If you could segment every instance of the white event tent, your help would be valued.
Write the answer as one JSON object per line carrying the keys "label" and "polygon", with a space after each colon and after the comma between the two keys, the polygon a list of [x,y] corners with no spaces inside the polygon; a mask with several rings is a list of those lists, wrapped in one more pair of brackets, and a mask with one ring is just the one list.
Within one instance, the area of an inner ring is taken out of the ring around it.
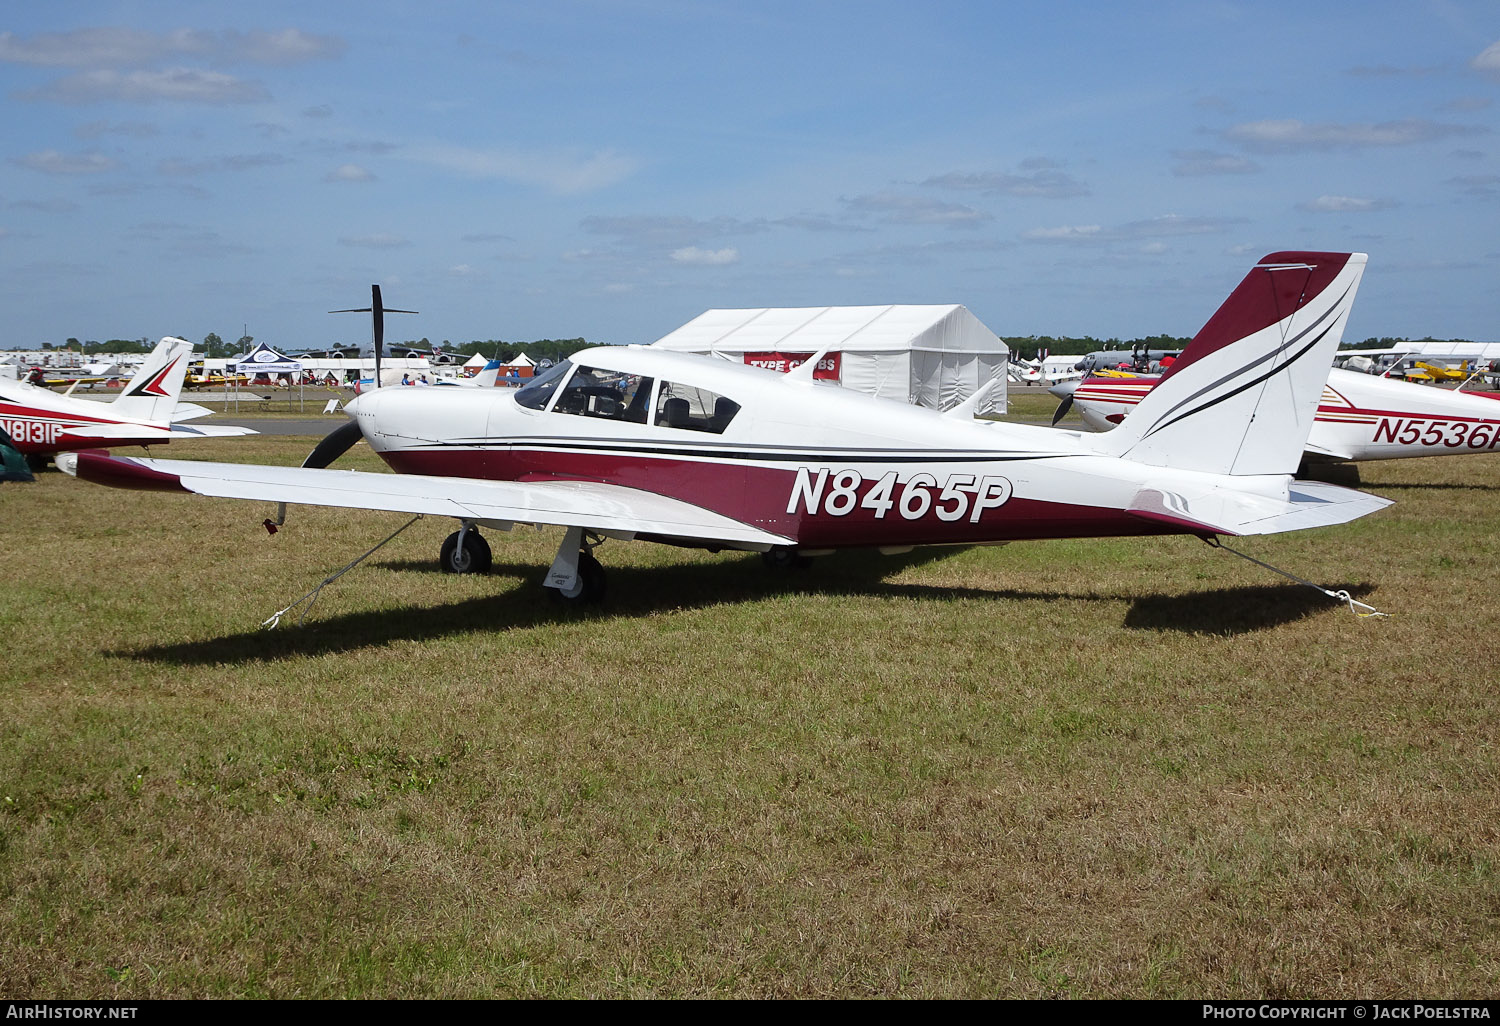
{"label": "white event tent", "polygon": [[999,379],[979,412],[1005,413],[1008,346],[962,305],[891,305],[883,306],[793,308],[711,309],[654,343],[659,348],[719,356],[786,371],[827,346],[828,354],[813,375],[865,393],[940,410],[952,408],[990,380]]}

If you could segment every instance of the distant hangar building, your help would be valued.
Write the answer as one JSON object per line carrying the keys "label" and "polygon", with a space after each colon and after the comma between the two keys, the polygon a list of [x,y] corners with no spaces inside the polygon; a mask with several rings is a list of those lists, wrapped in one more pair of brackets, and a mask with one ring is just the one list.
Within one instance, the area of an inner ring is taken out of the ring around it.
{"label": "distant hangar building", "polygon": [[826,347],[829,351],[814,372],[815,379],[838,381],[842,387],[939,410],[952,408],[991,380],[998,382],[978,412],[1003,414],[1006,410],[1006,371],[1010,350],[999,338],[962,305],[891,305],[883,306],[732,309],[710,309],[653,344],[664,349],[718,356],[786,372]]}

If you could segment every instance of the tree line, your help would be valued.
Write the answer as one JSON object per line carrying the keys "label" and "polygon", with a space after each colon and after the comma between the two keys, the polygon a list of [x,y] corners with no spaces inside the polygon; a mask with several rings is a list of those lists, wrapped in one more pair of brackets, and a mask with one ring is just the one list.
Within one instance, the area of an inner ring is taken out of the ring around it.
{"label": "tree line", "polygon": [[[1102,350],[1130,351],[1136,347],[1154,349],[1182,349],[1191,338],[1161,334],[1130,339],[1060,336],[1005,336],[1001,338],[1017,359],[1035,360],[1043,352],[1053,355],[1079,355]],[[537,363],[546,358],[556,362],[594,344],[581,337],[568,339],[542,339],[529,342],[508,342],[501,340],[474,340],[451,348],[447,339],[441,343],[442,350],[467,356],[477,355],[509,362],[523,352]],[[63,346],[42,343],[43,351],[65,350],[90,355],[105,353],[148,353],[154,348],[157,341],[144,337],[132,340],[83,341],[69,337]],[[200,352],[210,358],[229,358],[248,351],[254,344],[254,337],[247,334],[230,343],[216,333],[209,333],[202,341]],[[1414,343],[1466,343],[1473,340],[1382,336],[1369,338],[1357,343],[1344,343],[1342,349],[1398,349]],[[430,350],[433,344],[425,338],[386,343],[387,350],[394,345]]]}

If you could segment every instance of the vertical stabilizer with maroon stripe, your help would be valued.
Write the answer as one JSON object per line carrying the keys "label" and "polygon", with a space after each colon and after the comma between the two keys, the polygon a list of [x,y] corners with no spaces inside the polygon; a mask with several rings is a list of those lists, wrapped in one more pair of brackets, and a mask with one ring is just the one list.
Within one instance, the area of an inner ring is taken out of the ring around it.
{"label": "vertical stabilizer with maroon stripe", "polygon": [[1110,454],[1150,465],[1239,476],[1291,474],[1296,471],[1366,263],[1365,253],[1280,252],[1270,254],[1254,267],[1145,398],[1117,428],[1100,438],[1100,448]]}
{"label": "vertical stabilizer with maroon stripe", "polygon": [[129,419],[167,422],[178,402],[194,343],[177,338],[164,336],[110,407],[112,413]]}

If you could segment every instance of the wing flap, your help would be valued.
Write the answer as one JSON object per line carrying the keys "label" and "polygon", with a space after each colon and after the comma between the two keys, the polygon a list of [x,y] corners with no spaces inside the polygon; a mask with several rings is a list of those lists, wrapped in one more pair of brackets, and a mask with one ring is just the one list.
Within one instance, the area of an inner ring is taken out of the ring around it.
{"label": "wing flap", "polygon": [[1359,491],[1321,482],[1296,480],[1292,482],[1287,500],[1246,492],[1217,487],[1193,496],[1165,488],[1145,487],[1138,492],[1127,509],[1129,514],[1143,519],[1207,533],[1233,535],[1271,534],[1346,523],[1390,505],[1390,500]]}
{"label": "wing flap", "polygon": [[446,516],[475,520],[492,520],[579,527],[593,531],[659,535],[697,540],[756,545],[784,545],[791,540],[694,505],[658,494],[604,483],[581,481],[514,482],[338,470],[151,459],[83,453],[59,466],[81,478],[115,486],[187,491],[208,496]]}

